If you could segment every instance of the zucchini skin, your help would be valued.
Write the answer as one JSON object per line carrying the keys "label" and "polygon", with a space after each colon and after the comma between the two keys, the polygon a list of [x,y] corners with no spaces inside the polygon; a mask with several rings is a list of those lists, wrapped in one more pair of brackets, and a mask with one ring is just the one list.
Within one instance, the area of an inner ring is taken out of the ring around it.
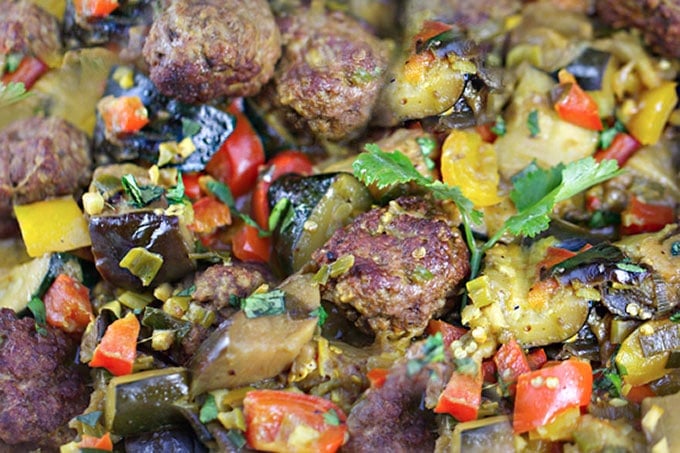
{"label": "zucchini skin", "polygon": [[302,268],[311,258],[312,253],[323,245],[336,230],[350,223],[358,215],[370,209],[373,200],[367,188],[350,173],[339,172],[311,176],[285,175],[276,180],[269,189],[268,196],[271,209],[281,200],[285,198],[289,200],[292,211],[292,219],[275,229],[273,237],[274,248],[283,272],[292,273]]}

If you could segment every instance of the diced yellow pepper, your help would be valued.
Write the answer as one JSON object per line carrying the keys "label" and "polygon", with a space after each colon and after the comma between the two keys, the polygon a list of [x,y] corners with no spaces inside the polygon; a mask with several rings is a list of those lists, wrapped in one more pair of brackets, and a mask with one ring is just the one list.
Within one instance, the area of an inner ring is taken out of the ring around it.
{"label": "diced yellow pepper", "polygon": [[14,212],[20,227],[21,232],[29,256],[36,257],[52,252],[64,252],[91,245],[87,222],[75,200],[70,196],[66,196],[23,205],[14,205]]}
{"label": "diced yellow pepper", "polygon": [[630,119],[627,125],[628,130],[638,141],[644,145],[648,145],[655,144],[659,140],[668,121],[678,101],[675,82],[666,81],[657,87],[644,92],[641,97],[638,110]]}
{"label": "diced yellow pepper", "polygon": [[625,339],[616,355],[615,361],[620,370],[625,370],[623,378],[624,384],[629,384],[633,386],[645,384],[661,377],[667,373],[666,366],[670,352],[662,352],[645,357],[640,342],[640,336],[645,334],[648,330],[652,332],[667,325],[673,321],[666,319],[664,320],[653,320],[641,325]]}

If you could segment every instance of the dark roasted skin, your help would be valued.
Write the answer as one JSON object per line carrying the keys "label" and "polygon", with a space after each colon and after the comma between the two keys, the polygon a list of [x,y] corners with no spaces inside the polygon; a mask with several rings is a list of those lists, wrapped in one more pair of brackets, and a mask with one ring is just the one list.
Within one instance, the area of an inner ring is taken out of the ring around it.
{"label": "dark roasted skin", "polygon": [[6,236],[8,231],[12,231],[11,213],[13,204],[24,204],[42,200],[49,197],[72,194],[88,183],[91,173],[90,143],[88,137],[81,131],[65,121],[56,117],[43,118],[35,117],[14,122],[0,132],[0,237]]}
{"label": "dark roasted skin", "polygon": [[596,6],[597,14],[602,21],[614,27],[627,29],[632,27],[640,30],[646,42],[651,46],[653,50],[665,56],[676,58],[680,57],[680,47],[678,43],[680,39],[680,2],[673,0],[596,0]]}
{"label": "dark roasted skin", "polygon": [[361,24],[351,17],[339,12],[329,13],[312,8],[298,10],[294,13],[281,16],[278,20],[284,46],[283,54],[274,76],[275,96],[274,103],[281,107],[287,120],[294,129],[305,131],[310,128],[314,135],[331,140],[340,140],[349,138],[362,130],[368,122],[380,89],[389,58],[388,49],[385,44],[363,28]]}
{"label": "dark roasted skin", "polygon": [[61,39],[57,19],[30,1],[17,1],[3,0],[0,4],[0,54],[10,54],[15,53],[40,57],[52,54],[61,49]]}
{"label": "dark roasted skin", "polygon": [[403,197],[389,203],[387,207],[377,208],[359,216],[349,226],[335,232],[329,241],[312,255],[318,265],[329,264],[346,255],[354,255],[354,264],[348,271],[336,278],[332,278],[322,288],[322,298],[334,303],[363,330],[377,332],[381,331],[422,333],[429,320],[443,311],[448,297],[454,296],[459,282],[469,273],[469,253],[458,229],[449,222],[442,211],[423,198]]}
{"label": "dark roasted skin", "polygon": [[189,103],[201,103],[225,96],[251,96],[259,92],[261,87],[272,76],[276,62],[281,54],[280,36],[268,3],[263,0],[179,0],[171,3],[154,22],[144,45],[144,56],[150,71],[150,77],[164,95]]}
{"label": "dark roasted skin", "polygon": [[49,326],[44,326],[44,333],[37,333],[35,319],[28,317],[19,320],[13,310],[1,309],[0,314],[0,452],[6,447],[11,451],[25,451],[41,448],[45,451],[57,451],[60,445],[70,440],[74,435],[66,426],[69,420],[84,411],[89,398],[85,380],[74,363],[77,344],[62,332]]}

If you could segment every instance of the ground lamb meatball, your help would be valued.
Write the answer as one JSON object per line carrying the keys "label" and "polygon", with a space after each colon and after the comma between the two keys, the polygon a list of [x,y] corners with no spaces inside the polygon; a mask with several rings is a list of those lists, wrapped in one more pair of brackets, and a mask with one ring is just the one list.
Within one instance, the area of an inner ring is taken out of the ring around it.
{"label": "ground lamb meatball", "polygon": [[459,231],[435,205],[419,197],[403,197],[391,202],[387,207],[374,209],[357,217],[349,226],[335,232],[326,244],[314,253],[312,258],[320,266],[350,254],[354,256],[354,264],[348,271],[336,278],[331,278],[322,288],[322,298],[336,304],[361,329],[374,332],[385,331],[418,334],[422,333],[429,320],[443,311],[448,297],[454,294],[459,283],[469,272],[469,252]]}
{"label": "ground lamb meatball", "polygon": [[200,103],[224,96],[251,96],[259,92],[262,85],[271,78],[276,63],[281,54],[280,35],[268,3],[264,0],[176,0],[154,21],[144,46],[143,53],[150,70],[150,77],[161,93],[188,103]]}
{"label": "ground lamb meatball", "polygon": [[676,0],[596,0],[596,8],[598,16],[606,23],[617,28],[627,28],[631,27],[638,28],[642,33],[647,43],[656,51],[665,56],[676,58],[680,58],[680,47],[678,43],[680,39],[680,3]]}
{"label": "ground lamb meatball", "polygon": [[10,54],[14,53],[37,56],[44,59],[58,52],[61,48],[61,41],[58,22],[56,18],[31,2],[25,1],[0,1],[0,54]]}
{"label": "ground lamb meatball", "polygon": [[45,333],[37,333],[34,318],[19,319],[11,309],[0,309],[0,450],[8,445],[16,451],[26,451],[40,447],[55,451],[61,444],[69,441],[75,435],[65,426],[71,418],[81,413],[87,407],[89,396],[85,381],[74,362],[77,344],[58,329],[45,325]]}
{"label": "ground lamb meatball", "polygon": [[55,117],[44,118],[34,117],[12,123],[0,132],[0,220],[0,238],[4,224],[12,222],[12,204],[24,204],[42,200],[48,197],[72,194],[89,182],[91,171],[90,143],[86,134],[63,120]]}
{"label": "ground lamb meatball", "polygon": [[383,81],[383,75],[388,65],[389,53],[387,45],[365,30],[356,20],[340,12],[326,13],[312,8],[297,10],[295,14],[283,15],[278,20],[285,49],[274,76],[275,98],[274,103],[283,109],[283,115],[293,128],[303,131],[310,129],[317,136],[332,140],[340,140],[349,138],[366,127]]}

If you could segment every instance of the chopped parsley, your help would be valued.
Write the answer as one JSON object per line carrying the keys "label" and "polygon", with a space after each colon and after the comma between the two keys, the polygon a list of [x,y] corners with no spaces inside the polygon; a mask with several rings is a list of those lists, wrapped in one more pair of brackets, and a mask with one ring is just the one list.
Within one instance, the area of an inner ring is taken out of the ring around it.
{"label": "chopped parsley", "polygon": [[24,57],[24,55],[20,53],[11,53],[6,56],[5,67],[5,71],[9,73],[15,72],[18,68],[20,64]]}
{"label": "chopped parsley", "polygon": [[24,84],[21,82],[10,82],[6,85],[0,81],[0,108],[5,107],[25,99],[32,95],[25,88]]}
{"label": "chopped parsley", "polygon": [[529,130],[531,138],[536,137],[540,133],[539,116],[538,110],[534,109],[529,114],[527,120],[527,126]]}
{"label": "chopped parsley", "polygon": [[277,289],[264,293],[256,293],[244,298],[230,298],[230,304],[238,303],[247,318],[255,318],[263,316],[269,316],[281,314],[285,312],[285,292],[279,289]]}
{"label": "chopped parsley", "polygon": [[170,204],[178,204],[183,203],[187,199],[185,195],[185,188],[182,177],[181,172],[178,172],[177,179],[177,185],[174,187],[167,190],[166,197]]}
{"label": "chopped parsley", "polygon": [[94,411],[86,414],[79,415],[75,418],[80,422],[91,427],[95,427],[97,423],[101,417],[103,411]]}
{"label": "chopped parsley", "polygon": [[319,327],[322,327],[325,323],[328,317],[328,313],[326,311],[323,307],[324,306],[320,306],[314,310],[310,313],[313,316],[317,317],[318,319],[317,323]]}
{"label": "chopped parsley", "polygon": [[202,127],[200,123],[191,119],[183,117],[181,120],[182,126],[182,137],[191,137],[199,133]]}
{"label": "chopped parsley", "polygon": [[339,426],[340,424],[340,420],[338,415],[335,409],[331,408],[326,412],[323,413],[323,417],[324,421],[327,425],[335,426]]}
{"label": "chopped parsley", "polygon": [[199,419],[203,424],[208,423],[216,419],[218,414],[218,409],[215,398],[212,394],[208,394],[208,395],[203,405],[201,406],[199,414]]}
{"label": "chopped parsley", "polygon": [[181,290],[181,291],[177,293],[177,296],[184,297],[190,296],[196,291],[196,287],[193,283],[192,285],[188,287]]}
{"label": "chopped parsley", "polygon": [[133,174],[126,174],[121,177],[121,182],[125,192],[130,198],[133,206],[137,208],[142,208],[159,199],[164,194],[164,188],[157,186],[139,186]]}
{"label": "chopped parsley", "polygon": [[257,229],[260,237],[266,237],[270,235],[270,232],[264,230],[249,216],[240,212],[237,208],[231,191],[229,187],[223,183],[215,180],[211,180],[207,182],[206,187],[217,199],[229,207],[230,211],[241,219],[244,223]]}
{"label": "chopped parsley", "polygon": [[476,375],[479,369],[477,363],[470,357],[459,358],[453,359],[456,366],[456,371],[463,374]]}
{"label": "chopped parsley", "polygon": [[45,329],[46,321],[46,311],[45,306],[43,302],[40,298],[36,297],[32,297],[27,306],[27,307],[32,314],[34,318],[35,322],[35,328],[37,333],[44,336],[47,334],[47,330]]}
{"label": "chopped parsley", "polygon": [[674,241],[671,245],[670,251],[672,256],[679,256],[680,254],[680,241]]}
{"label": "chopped parsley", "polygon": [[431,170],[435,169],[436,165],[432,158],[437,147],[437,142],[433,139],[429,137],[419,137],[415,139],[420,149],[420,151],[424,159],[425,164],[428,169]]}
{"label": "chopped parsley", "polygon": [[491,132],[492,132],[497,136],[502,136],[506,134],[507,132],[507,127],[504,118],[500,115],[499,114],[496,118],[494,125],[491,128]]}
{"label": "chopped parsley", "polygon": [[413,376],[422,370],[427,364],[439,362],[443,361],[445,357],[443,339],[441,332],[437,332],[437,333],[428,337],[423,346],[422,353],[422,357],[414,358],[407,362],[407,373],[409,376]]}
{"label": "chopped parsley", "polygon": [[607,128],[600,132],[598,139],[598,145],[600,149],[606,149],[610,147],[616,135],[621,132],[625,132],[625,126],[618,119],[613,126],[609,128]]}
{"label": "chopped parsley", "polygon": [[634,263],[625,262],[621,262],[616,264],[617,268],[625,271],[631,273],[642,273],[646,272],[646,269],[638,265],[632,264]]}
{"label": "chopped parsley", "polygon": [[669,318],[670,321],[676,323],[680,322],[680,311],[673,313]]}

